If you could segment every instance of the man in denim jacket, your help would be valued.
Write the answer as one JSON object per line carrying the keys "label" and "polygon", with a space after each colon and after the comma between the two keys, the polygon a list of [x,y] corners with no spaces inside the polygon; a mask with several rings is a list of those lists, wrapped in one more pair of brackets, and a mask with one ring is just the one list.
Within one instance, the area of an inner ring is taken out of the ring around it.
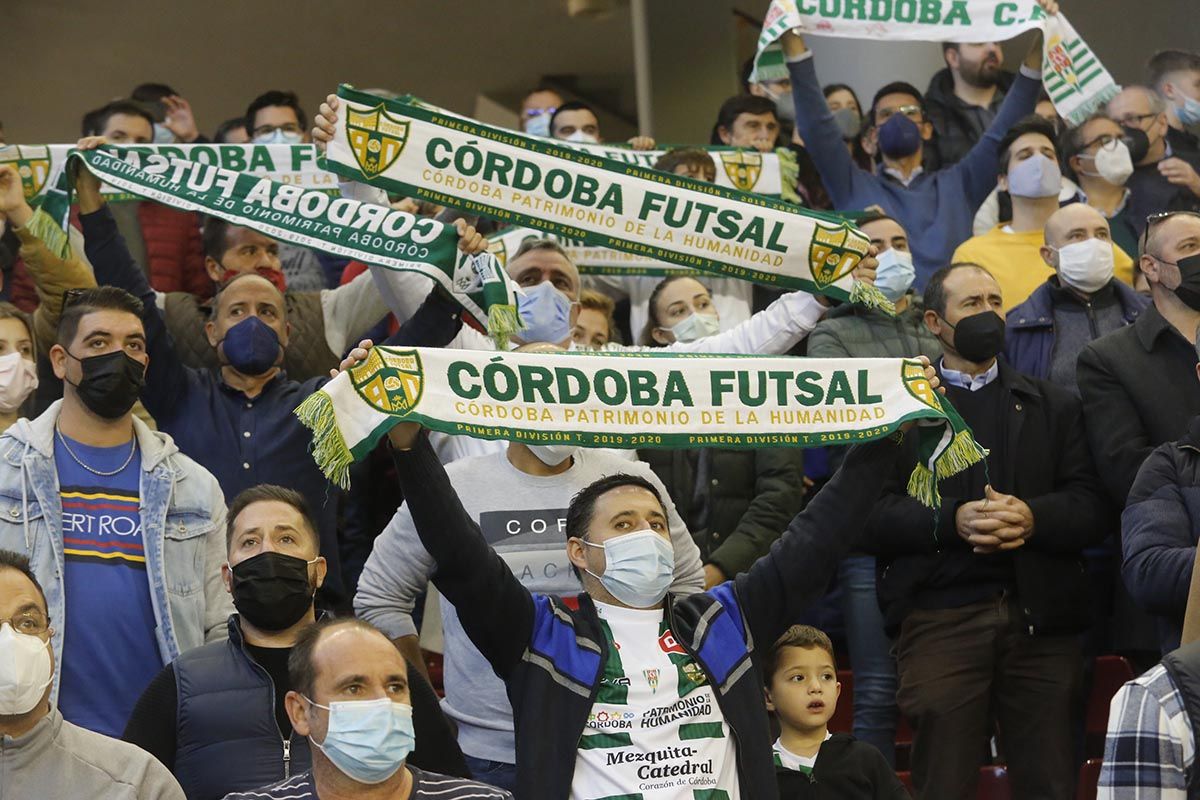
{"label": "man in denim jacket", "polygon": [[139,300],[121,289],[106,287],[67,295],[55,346],[47,353],[56,375],[64,381],[64,398],[33,420],[21,419],[0,437],[0,547],[26,555],[46,593],[50,615],[56,622],[51,645],[61,656],[51,699],[69,722],[118,738],[140,693],[161,667],[189,649],[226,636],[225,621],[233,609],[220,577],[224,553],[225,501],[215,477],[179,451],[169,436],[151,430],[132,414],[148,361]]}

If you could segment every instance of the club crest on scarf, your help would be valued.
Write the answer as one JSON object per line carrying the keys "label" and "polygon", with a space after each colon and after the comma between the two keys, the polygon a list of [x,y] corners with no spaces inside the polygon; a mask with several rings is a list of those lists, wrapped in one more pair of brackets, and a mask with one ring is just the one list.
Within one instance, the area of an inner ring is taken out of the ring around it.
{"label": "club crest on scarf", "polygon": [[902,382],[911,395],[932,408],[942,411],[943,408],[937,393],[932,387],[925,375],[923,365],[916,361],[905,361],[902,370]]}
{"label": "club crest on scarf", "polygon": [[743,191],[752,191],[757,183],[762,172],[763,164],[762,154],[756,152],[736,151],[721,153],[721,160],[726,174],[734,187]]}
{"label": "club crest on scarf", "polygon": [[419,354],[415,350],[389,351],[373,348],[363,363],[349,370],[351,381],[358,394],[368,403],[378,410],[392,414],[404,414],[416,406],[422,394],[424,382],[424,374]]}
{"label": "club crest on scarf", "polygon": [[31,200],[41,192],[51,172],[52,161],[49,147],[13,146],[9,147],[0,147],[0,163],[8,163],[14,165],[21,180],[25,200]]}
{"label": "club crest on scarf", "polygon": [[1102,74],[1104,70],[1083,40],[1078,37],[1069,42],[1063,36],[1051,35],[1046,42],[1046,67],[1044,71],[1045,86],[1053,102],[1060,103],[1063,97],[1074,92],[1082,93],[1084,86],[1094,78]]}
{"label": "club crest on scarf", "polygon": [[809,252],[810,267],[815,282],[821,290],[832,284],[855,269],[861,260],[869,251],[870,243],[868,239],[846,222],[836,225],[816,221]]}
{"label": "club crest on scarf", "polygon": [[347,109],[346,131],[349,144],[359,166],[367,178],[376,177],[390,167],[403,151],[409,135],[409,121],[395,118],[386,112],[381,104],[369,111],[363,112]]}

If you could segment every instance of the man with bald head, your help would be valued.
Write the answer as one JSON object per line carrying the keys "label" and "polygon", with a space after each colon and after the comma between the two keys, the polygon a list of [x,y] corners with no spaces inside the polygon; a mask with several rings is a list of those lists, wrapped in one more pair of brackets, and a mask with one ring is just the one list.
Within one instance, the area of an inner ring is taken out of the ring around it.
{"label": "man with bald head", "polygon": [[1011,365],[1022,373],[1057,384],[1078,394],[1075,374],[1078,355],[1089,342],[1134,322],[1150,301],[1114,277],[1114,258],[1117,250],[1112,240],[1109,223],[1099,211],[1083,203],[1073,203],[1054,212],[1045,223],[1041,258],[1054,272],[1022,303],[1007,314],[1006,354]]}
{"label": "man with bald head", "polygon": [[321,798],[371,797],[386,800],[512,800],[510,793],[478,782],[448,777],[416,768],[407,762],[416,742],[408,666],[403,656],[380,631],[364,621],[351,618],[323,620],[305,628],[297,637],[288,659],[288,676],[292,688],[285,696],[286,711],[294,732],[309,739],[312,756],[312,769],[256,791],[230,793],[224,800],[317,800]]}
{"label": "man with bald head", "polygon": [[[349,599],[342,578],[337,535],[338,495],[319,470],[310,454],[311,432],[296,419],[293,410],[329,378],[315,377],[302,382],[290,379],[281,367],[292,333],[282,292],[272,281],[255,272],[234,276],[216,297],[204,332],[220,366],[212,370],[187,367],[180,359],[143,272],[130,255],[99,190],[99,181],[86,170],[80,169],[76,184],[87,255],[94,267],[98,283],[120,286],[143,300],[142,318],[150,361],[140,398],[160,429],[170,434],[180,449],[215,474],[226,496],[235,497],[246,488],[265,483],[283,485],[298,491],[311,502],[321,541],[321,551],[328,562],[328,575],[321,591],[325,602],[335,606]],[[472,229],[459,243],[481,249],[482,242]],[[84,139],[79,149],[91,149],[103,145],[103,139]]]}
{"label": "man with bald head", "polygon": [[1125,185],[1131,190],[1129,214],[1139,236],[1145,229],[1145,218],[1152,213],[1177,210],[1200,210],[1200,151],[1172,146],[1169,137],[1168,105],[1165,99],[1152,89],[1142,86],[1129,86],[1116,95],[1106,106],[1107,116],[1123,127],[1135,169]]}
{"label": "man with bald head", "polygon": [[1150,217],[1140,243],[1139,264],[1151,287],[1152,303],[1135,322],[1087,345],[1078,357],[1077,378],[1092,450],[1111,497],[1123,507],[1140,465],[1157,445],[1182,438],[1192,418],[1200,413],[1200,384],[1194,379],[1197,356],[1194,347],[1200,319],[1200,213],[1175,212]]}

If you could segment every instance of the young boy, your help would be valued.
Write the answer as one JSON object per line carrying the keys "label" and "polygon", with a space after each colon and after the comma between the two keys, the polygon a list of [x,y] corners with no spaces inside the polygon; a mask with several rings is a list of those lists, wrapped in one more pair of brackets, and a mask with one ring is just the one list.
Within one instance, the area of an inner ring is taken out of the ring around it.
{"label": "young boy", "polygon": [[841,687],[838,681],[832,643],[826,634],[810,626],[795,625],[781,636],[770,653],[767,666],[767,708],[775,713],[782,732],[774,747],[781,800],[822,799],[908,800],[909,795],[878,750],[845,734],[829,734],[827,724],[835,711]]}

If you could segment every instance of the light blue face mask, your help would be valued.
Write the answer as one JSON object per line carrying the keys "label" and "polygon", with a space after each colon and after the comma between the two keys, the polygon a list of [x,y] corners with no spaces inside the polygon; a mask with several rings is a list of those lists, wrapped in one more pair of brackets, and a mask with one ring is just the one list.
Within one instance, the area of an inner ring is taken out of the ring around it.
{"label": "light blue face mask", "polygon": [[586,569],[588,574],[595,578],[618,600],[633,608],[650,608],[658,605],[665,596],[672,580],[674,568],[674,552],[670,542],[655,531],[645,529],[609,539],[601,545],[582,540],[585,545],[604,548],[606,563],[604,575],[597,575]]}
{"label": "light blue face mask", "polygon": [[1184,105],[1176,107],[1176,113],[1181,123],[1190,126],[1200,124],[1200,101],[1187,96],[1184,96]]}
{"label": "light blue face mask", "polygon": [[550,121],[552,114],[547,111],[539,114],[528,117],[525,122],[525,133],[529,135],[548,138],[550,137]]}
{"label": "light blue face mask", "polygon": [[1057,162],[1040,153],[1037,153],[1011,167],[1007,173],[1008,190],[1011,196],[1026,198],[1037,198],[1056,197],[1060,193],[1062,176],[1060,168]]}
{"label": "light blue face mask", "polygon": [[893,247],[881,253],[877,257],[878,264],[875,281],[875,285],[885,296],[888,300],[894,303],[904,296],[911,286],[915,278],[915,271],[911,253],[899,251]]}
{"label": "light blue face mask", "polygon": [[543,342],[555,344],[559,344],[571,337],[570,313],[573,303],[567,296],[557,289],[548,281],[543,281],[535,286],[522,289],[525,294],[518,294],[517,298],[519,314],[526,328],[518,331],[515,337],[525,343]]}
{"label": "light blue face mask", "polygon": [[305,697],[314,706],[328,711],[328,725],[324,743],[309,739],[338,769],[357,782],[365,784],[380,784],[397,772],[413,749],[415,742],[411,706],[384,698],[368,701],[331,702],[329,706],[323,706]]}
{"label": "light blue face mask", "polygon": [[299,132],[287,131],[280,128],[276,128],[269,133],[259,135],[253,138],[253,144],[298,144],[302,142],[303,134]]}
{"label": "light blue face mask", "polygon": [[161,123],[153,123],[154,143],[159,144],[168,144],[177,142],[175,134],[165,125]]}

